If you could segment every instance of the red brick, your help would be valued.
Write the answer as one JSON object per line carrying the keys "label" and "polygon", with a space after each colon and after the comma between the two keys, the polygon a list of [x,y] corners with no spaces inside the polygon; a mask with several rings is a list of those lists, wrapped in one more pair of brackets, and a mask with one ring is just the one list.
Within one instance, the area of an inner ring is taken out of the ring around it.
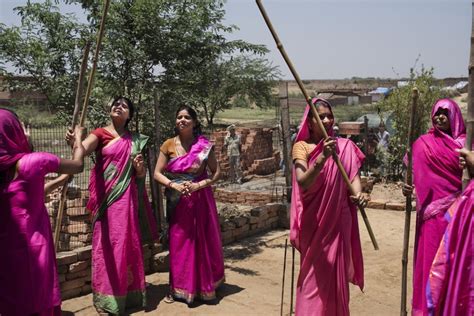
{"label": "red brick", "polygon": [[85,284],[85,280],[84,278],[80,278],[78,279],[70,280],[62,283],[60,286],[62,292],[65,291],[74,289],[78,288],[81,289],[81,287]]}
{"label": "red brick", "polygon": [[68,265],[77,262],[78,258],[77,257],[77,253],[71,251],[69,252],[63,252],[57,253],[56,257],[57,259],[57,265],[59,266],[64,265]]}
{"label": "red brick", "polygon": [[386,203],[386,209],[395,210],[404,211],[405,209],[405,203],[398,203],[388,202],[390,203]]}
{"label": "red brick", "polygon": [[89,262],[87,261],[80,261],[75,263],[74,263],[69,266],[69,273],[73,273],[81,271],[87,269],[88,265],[89,267]]}
{"label": "red brick", "polygon": [[380,209],[385,209],[386,201],[382,200],[370,200],[368,203],[367,207],[369,208]]}

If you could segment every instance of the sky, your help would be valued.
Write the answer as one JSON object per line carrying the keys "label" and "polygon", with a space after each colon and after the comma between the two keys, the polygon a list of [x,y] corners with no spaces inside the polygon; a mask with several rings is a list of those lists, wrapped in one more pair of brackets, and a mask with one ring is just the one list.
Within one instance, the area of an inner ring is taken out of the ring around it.
{"label": "sky", "polygon": [[[296,70],[302,79],[341,79],[355,77],[401,78],[408,76],[411,67],[433,67],[436,78],[467,76],[472,22],[472,7],[471,0],[278,0],[261,0],[279,37]],[[262,17],[254,0],[228,0],[225,5],[226,15],[224,23],[238,26],[239,30],[227,36],[230,39],[240,39],[253,43],[266,45],[271,52],[265,57],[275,65],[279,66],[283,79],[293,79]],[[0,22],[9,25],[18,24],[19,20],[12,10],[16,6],[24,4],[26,0],[1,0]],[[81,14],[80,8],[69,8],[68,10]]]}

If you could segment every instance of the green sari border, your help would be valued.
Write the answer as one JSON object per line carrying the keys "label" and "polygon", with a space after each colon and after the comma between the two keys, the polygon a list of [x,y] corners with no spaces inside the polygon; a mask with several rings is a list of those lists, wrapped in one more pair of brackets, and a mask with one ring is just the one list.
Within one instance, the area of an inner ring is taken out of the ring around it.
{"label": "green sari border", "polygon": [[171,291],[172,296],[176,298],[184,300],[189,304],[193,302],[195,298],[196,298],[200,299],[204,301],[208,301],[212,300],[216,298],[216,289],[220,286],[225,282],[225,276],[221,278],[221,279],[214,283],[214,289],[213,291],[205,292],[204,291],[193,294],[186,290],[177,288],[172,288]]}
{"label": "green sari border", "polygon": [[120,314],[124,314],[127,308],[140,307],[146,307],[146,290],[128,291],[127,295],[121,296],[108,295],[95,292],[93,292],[93,303],[94,307],[105,311],[109,313],[120,315]]}
{"label": "green sari border", "polygon": [[[125,169],[122,173],[117,181],[113,186],[111,190],[104,199],[100,205],[95,215],[92,220],[92,226],[99,219],[103,216],[109,206],[122,196],[130,184],[132,176],[133,171],[133,167],[131,159],[129,159],[126,164]],[[148,136],[136,133],[132,133],[132,140],[131,157],[132,157],[142,152],[146,145],[149,138]]]}

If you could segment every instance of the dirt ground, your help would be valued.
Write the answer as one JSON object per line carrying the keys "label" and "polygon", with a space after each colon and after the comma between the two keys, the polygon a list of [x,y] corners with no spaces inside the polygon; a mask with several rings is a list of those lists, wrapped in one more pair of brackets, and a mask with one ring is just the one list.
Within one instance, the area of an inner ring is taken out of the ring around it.
{"label": "dirt ground", "polygon": [[383,183],[380,182],[375,184],[371,193],[370,194],[371,200],[381,200],[400,203],[405,203],[406,199],[401,192],[403,183],[401,182],[395,183],[391,182]]}
{"label": "dirt ground", "polygon": [[[190,307],[182,303],[166,304],[163,299],[168,289],[168,273],[157,273],[147,276],[148,288],[148,302],[145,310],[132,313],[136,315],[280,315],[280,306],[285,239],[289,236],[287,230],[278,230],[244,240],[224,247],[226,272],[226,282],[218,291],[218,302],[214,305],[196,303]],[[381,250],[375,251],[372,246],[366,230],[360,218],[360,226],[365,268],[365,285],[364,292],[351,285],[351,298],[350,307],[352,315],[398,315],[400,309],[401,259],[403,238],[404,212],[367,209],[367,213]],[[63,301],[63,315],[95,315],[91,295]],[[286,264],[284,303],[283,310],[285,315],[289,315],[290,305],[291,250],[289,246]],[[414,219],[412,217],[409,265],[408,275],[411,276]],[[299,256],[297,254],[295,274],[297,277]],[[411,297],[411,286],[409,286],[408,297]]]}

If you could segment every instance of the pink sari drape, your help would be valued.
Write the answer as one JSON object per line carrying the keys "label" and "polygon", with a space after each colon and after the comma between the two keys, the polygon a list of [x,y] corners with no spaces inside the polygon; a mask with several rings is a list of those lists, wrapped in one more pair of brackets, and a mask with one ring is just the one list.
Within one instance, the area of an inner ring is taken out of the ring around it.
{"label": "pink sari drape", "polygon": [[434,104],[431,115],[432,119],[439,108],[448,109],[451,128],[451,136],[434,127],[426,134],[421,136],[413,145],[413,167],[414,183],[416,190],[417,214],[415,244],[412,311],[412,315],[428,315],[426,296],[426,285],[433,260],[448,223],[444,216],[446,211],[460,193],[462,171],[459,165],[459,155],[455,150],[463,147],[465,139],[465,128],[460,109],[455,102],[449,99],[441,99]]}
{"label": "pink sari drape", "polygon": [[60,315],[61,297],[57,272],[55,254],[50,221],[44,202],[44,178],[47,173],[57,172],[59,165],[59,158],[49,153],[31,153],[20,158],[19,163],[18,177],[4,187],[0,185],[1,210],[0,215],[0,247],[2,254],[0,261],[0,314],[7,316],[30,315],[34,314],[43,315]]}
{"label": "pink sari drape", "polygon": [[[95,220],[93,227],[92,256],[92,288],[95,307],[102,309],[111,313],[124,313],[128,307],[145,305],[145,279],[139,218],[138,190],[135,175],[129,161],[132,153],[132,135],[128,133],[106,145],[97,156],[97,162],[91,173],[89,189],[90,197],[87,207],[92,213]],[[105,208],[103,204],[118,187],[122,187],[117,198]],[[153,235],[157,238],[156,226]],[[146,216],[151,219],[151,213]],[[150,209],[146,208],[148,214]],[[121,176],[125,173],[126,177]]]}
{"label": "pink sari drape", "polygon": [[[362,289],[364,283],[362,254],[358,227],[357,208],[349,199],[349,192],[333,159],[328,159],[316,180],[310,188],[305,190],[297,184],[295,173],[293,169],[293,186],[291,208],[291,221],[290,240],[301,255],[296,295],[296,315],[349,315],[349,282],[356,284]],[[357,175],[364,158],[363,154],[353,142],[347,139],[337,138],[337,151],[341,161],[351,181]],[[309,109],[307,106],[296,141],[304,140],[309,137],[307,118]],[[321,141],[310,155],[308,165],[312,165],[323,148]]]}
{"label": "pink sari drape", "polygon": [[474,259],[473,255],[474,249],[474,221],[473,217],[474,207],[474,180],[470,184],[463,193],[453,204],[445,214],[445,218],[449,224],[442,238],[442,240],[432,264],[426,289],[427,304],[430,315],[474,315]]}
{"label": "pink sari drape", "polygon": [[[7,316],[40,315],[61,315],[61,298],[51,226],[45,205],[44,194],[45,174],[58,171],[60,161],[57,156],[47,153],[32,153],[20,122],[13,112],[0,108],[0,249],[1,253],[0,264],[0,315]],[[16,169],[17,174],[14,179]]]}
{"label": "pink sari drape", "polygon": [[[192,193],[190,197],[180,196],[170,216],[169,226],[170,274],[170,290],[173,296],[184,300],[188,303],[192,302],[196,297],[205,300],[215,299],[215,290],[224,280],[224,270],[223,253],[220,235],[220,228],[216,206],[211,187],[207,187]],[[173,159],[169,162],[166,170],[175,181],[188,180],[197,182],[208,177],[206,172],[202,167],[206,162],[209,153],[213,146],[204,136],[199,136],[187,154]],[[169,199],[167,203],[172,203]]]}

